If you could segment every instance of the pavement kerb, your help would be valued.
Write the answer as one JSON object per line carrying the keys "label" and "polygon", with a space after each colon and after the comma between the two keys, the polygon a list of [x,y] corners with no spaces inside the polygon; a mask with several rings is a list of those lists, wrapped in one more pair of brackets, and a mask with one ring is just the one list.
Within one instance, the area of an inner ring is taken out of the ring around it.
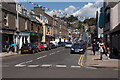
{"label": "pavement kerb", "polygon": [[21,55],[16,53],[14,54],[13,54],[1,55],[4,53],[0,53],[1,54],[0,58],[13,56],[17,55]]}

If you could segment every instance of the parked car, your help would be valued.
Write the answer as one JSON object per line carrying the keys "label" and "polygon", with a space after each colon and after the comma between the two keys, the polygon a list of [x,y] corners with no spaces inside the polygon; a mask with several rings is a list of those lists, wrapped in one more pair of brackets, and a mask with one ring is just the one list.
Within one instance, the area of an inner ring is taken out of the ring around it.
{"label": "parked car", "polygon": [[55,47],[56,46],[52,43],[50,43],[51,49],[54,49]]}
{"label": "parked car", "polygon": [[38,49],[35,44],[31,43],[25,43],[27,44],[23,44],[23,46],[21,48],[21,54],[26,53],[30,53],[35,54],[33,53],[38,52]]}
{"label": "parked car", "polygon": [[57,49],[58,46],[58,42],[55,41],[51,41],[49,42],[54,44]]}
{"label": "parked car", "polygon": [[64,47],[65,45],[65,43],[63,42],[58,42],[58,47]]}
{"label": "parked car", "polygon": [[85,51],[84,45],[80,43],[75,43],[71,48],[71,54],[78,53],[83,54]]}
{"label": "parked car", "polygon": [[68,42],[65,44],[65,48],[71,48],[72,46],[72,42]]}
{"label": "parked car", "polygon": [[42,43],[44,46],[45,50],[50,50],[51,48],[49,43],[47,42],[42,42]]}
{"label": "parked car", "polygon": [[38,43],[34,45],[38,46],[37,47],[39,52],[42,51],[46,50],[45,49],[45,47],[40,43]]}

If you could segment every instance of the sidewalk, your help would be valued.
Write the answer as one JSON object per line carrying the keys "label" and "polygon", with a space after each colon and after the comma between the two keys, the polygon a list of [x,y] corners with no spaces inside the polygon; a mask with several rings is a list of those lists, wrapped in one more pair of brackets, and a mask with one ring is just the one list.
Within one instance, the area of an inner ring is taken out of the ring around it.
{"label": "sidewalk", "polygon": [[10,53],[2,52],[4,53],[0,53],[0,58],[12,56],[17,55],[19,53],[8,52]]}
{"label": "sidewalk", "polygon": [[[120,60],[116,59],[111,59],[105,56],[105,54],[103,54],[103,60],[100,60],[100,54],[97,50],[96,55],[93,55],[93,52],[90,50],[93,48],[89,47],[87,51],[87,58],[85,64],[86,65],[90,67],[102,68],[120,68],[120,66],[118,67],[118,61]],[[109,54],[108,53],[108,55],[109,55]]]}

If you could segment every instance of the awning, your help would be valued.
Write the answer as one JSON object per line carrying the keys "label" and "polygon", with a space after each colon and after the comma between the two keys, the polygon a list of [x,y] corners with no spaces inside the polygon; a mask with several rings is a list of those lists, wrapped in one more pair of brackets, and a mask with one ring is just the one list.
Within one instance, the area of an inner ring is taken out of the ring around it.
{"label": "awning", "polygon": [[42,33],[38,33],[30,32],[30,36],[43,36],[43,34]]}

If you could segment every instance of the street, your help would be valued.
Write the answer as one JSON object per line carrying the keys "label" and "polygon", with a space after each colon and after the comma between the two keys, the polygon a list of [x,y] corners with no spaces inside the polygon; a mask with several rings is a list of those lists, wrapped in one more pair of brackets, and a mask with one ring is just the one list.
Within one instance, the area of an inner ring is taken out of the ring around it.
{"label": "street", "polygon": [[70,54],[70,49],[68,48],[61,47],[59,48],[53,49],[49,51],[44,51],[39,53],[33,54],[27,54],[19,55],[8,57],[4,57],[2,60],[2,74],[3,78],[118,78],[118,72],[117,70],[107,69],[99,69],[91,67],[84,66],[85,59],[86,61],[86,57],[87,49],[85,54]]}

